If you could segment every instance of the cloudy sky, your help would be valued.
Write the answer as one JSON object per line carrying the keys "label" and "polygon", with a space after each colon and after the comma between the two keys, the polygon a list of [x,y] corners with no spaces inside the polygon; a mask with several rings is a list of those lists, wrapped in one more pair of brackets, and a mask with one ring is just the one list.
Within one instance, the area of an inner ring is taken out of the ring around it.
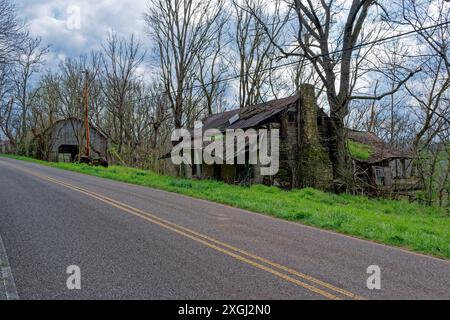
{"label": "cloudy sky", "polygon": [[113,31],[125,36],[133,32],[141,41],[146,42],[151,41],[145,34],[145,28],[143,17],[146,7],[147,0],[78,0],[74,1],[60,0],[15,0],[19,16],[27,22],[30,31],[33,35],[42,37],[43,43],[51,45],[51,55],[48,60],[51,64],[56,65],[58,61],[67,57],[75,57],[94,48],[98,48],[109,32]]}

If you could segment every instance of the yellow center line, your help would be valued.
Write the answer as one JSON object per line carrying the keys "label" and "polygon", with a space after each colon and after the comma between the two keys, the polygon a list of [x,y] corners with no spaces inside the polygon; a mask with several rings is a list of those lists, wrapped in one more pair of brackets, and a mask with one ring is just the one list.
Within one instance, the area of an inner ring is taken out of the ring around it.
{"label": "yellow center line", "polygon": [[365,299],[355,294],[322,281],[302,273],[266,259],[233,246],[192,230],[176,224],[149,213],[120,202],[89,190],[84,189],[80,187],[71,185],[60,181],[54,180],[75,188],[80,190],[78,191],[86,191],[93,195],[103,198],[110,202],[112,202],[130,209],[141,214],[148,216],[161,222],[175,227],[222,246],[267,264],[304,279],[342,294],[350,298],[360,300]]}
{"label": "yellow center line", "polygon": [[[11,166],[47,181],[57,184],[86,195],[108,204],[117,208],[167,229],[229,256],[247,264],[270,273],[289,282],[297,285],[330,299],[337,300],[342,299],[335,294],[340,294],[352,299],[362,300],[364,298],[346,290],[337,287],[292,269],[261,257],[230,245],[205,235],[176,224],[158,217],[153,214],[146,212],[105,196],[83,188],[22,168],[8,163]],[[276,268],[325,288],[333,292],[333,294],[307,283],[301,281],[272,268]],[[253,259],[271,266],[271,267],[266,266],[251,260],[249,258]],[[218,247],[219,245],[225,248]]]}

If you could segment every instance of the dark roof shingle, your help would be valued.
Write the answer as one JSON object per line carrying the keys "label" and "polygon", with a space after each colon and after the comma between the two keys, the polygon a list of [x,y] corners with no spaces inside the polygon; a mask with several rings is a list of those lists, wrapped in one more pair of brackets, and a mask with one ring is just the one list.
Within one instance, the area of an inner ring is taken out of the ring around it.
{"label": "dark roof shingle", "polygon": [[[299,95],[289,97],[270,101],[242,109],[237,109],[217,114],[215,114],[203,119],[203,129],[206,130],[214,128],[223,131],[230,129],[245,129],[255,127],[263,123],[267,120],[297,103]],[[239,114],[239,118],[235,123],[230,123],[230,119]]]}

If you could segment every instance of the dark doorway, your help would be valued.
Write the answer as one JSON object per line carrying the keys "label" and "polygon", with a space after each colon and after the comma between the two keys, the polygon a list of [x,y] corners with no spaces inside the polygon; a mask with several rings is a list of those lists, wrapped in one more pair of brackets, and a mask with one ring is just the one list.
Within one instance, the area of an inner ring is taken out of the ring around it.
{"label": "dark doorway", "polygon": [[79,153],[79,149],[78,145],[61,145],[60,147],[59,145],[58,152],[60,154],[70,154],[70,161],[74,163]]}

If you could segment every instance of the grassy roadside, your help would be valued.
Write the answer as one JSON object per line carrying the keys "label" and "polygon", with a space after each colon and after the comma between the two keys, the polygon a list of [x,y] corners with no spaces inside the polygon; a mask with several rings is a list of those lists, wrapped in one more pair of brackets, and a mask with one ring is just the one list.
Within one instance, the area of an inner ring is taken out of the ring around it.
{"label": "grassy roadside", "polygon": [[382,199],[371,199],[361,196],[354,196],[346,194],[338,195],[327,193],[312,189],[284,191],[277,188],[258,185],[247,187],[229,185],[219,182],[207,180],[189,180],[159,175],[149,171],[117,166],[106,168],[76,164],[58,163],[50,163],[29,158],[5,155],[0,156],[42,164],[48,166],[95,176],[164,190],[212,201],[273,216],[354,236],[386,244],[397,246],[443,258],[450,259],[450,215],[448,209],[422,206],[405,202]]}

